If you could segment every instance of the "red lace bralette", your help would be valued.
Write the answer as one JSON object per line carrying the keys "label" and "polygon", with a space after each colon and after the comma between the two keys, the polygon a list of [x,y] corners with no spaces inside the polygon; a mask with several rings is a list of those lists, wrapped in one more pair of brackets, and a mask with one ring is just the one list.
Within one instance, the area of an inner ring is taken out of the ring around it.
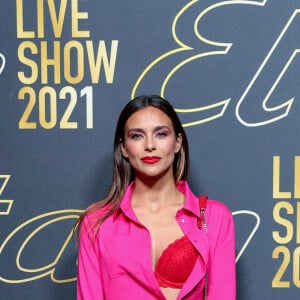
{"label": "red lace bralette", "polygon": [[196,261],[198,254],[196,250],[186,236],[184,236],[176,240],[172,243],[164,250],[157,263],[155,269],[155,275],[160,286],[162,287],[181,288],[191,273]]}

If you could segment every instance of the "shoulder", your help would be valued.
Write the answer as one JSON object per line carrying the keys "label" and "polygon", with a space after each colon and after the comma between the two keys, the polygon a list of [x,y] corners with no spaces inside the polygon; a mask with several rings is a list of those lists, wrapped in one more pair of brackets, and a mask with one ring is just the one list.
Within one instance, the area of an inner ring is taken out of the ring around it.
{"label": "shoulder", "polygon": [[209,209],[216,213],[224,214],[226,215],[230,215],[232,214],[228,207],[223,203],[219,201],[211,199],[208,199],[207,202],[207,209]]}
{"label": "shoulder", "polygon": [[97,233],[100,227],[100,225],[103,221],[103,219],[108,212],[111,206],[107,205],[102,205],[101,207],[101,202],[97,202],[89,206],[86,210],[82,217],[80,232],[81,236],[83,234],[90,236],[95,236]]}
{"label": "shoulder", "polygon": [[[206,205],[205,214],[209,220],[210,216],[213,216],[220,219],[223,216],[227,218],[231,218],[232,216],[231,212],[230,211],[226,205],[221,202],[208,198],[207,201]],[[195,214],[199,214],[200,208],[199,197],[195,195],[189,187],[188,183],[185,181],[180,181],[177,186],[179,190],[180,191],[186,195],[186,199],[185,208],[186,208],[191,211]]]}
{"label": "shoulder", "polygon": [[211,222],[215,224],[222,224],[224,225],[229,223],[233,223],[233,220],[232,213],[227,206],[223,203],[212,199],[208,199],[207,202],[207,207],[206,211],[207,217],[209,222]]}

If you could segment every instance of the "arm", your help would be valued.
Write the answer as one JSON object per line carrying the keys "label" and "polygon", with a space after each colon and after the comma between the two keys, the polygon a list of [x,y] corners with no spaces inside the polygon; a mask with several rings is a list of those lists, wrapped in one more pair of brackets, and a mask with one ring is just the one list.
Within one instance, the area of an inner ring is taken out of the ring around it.
{"label": "arm", "polygon": [[103,294],[102,281],[100,270],[100,257],[99,250],[97,244],[97,235],[93,238],[94,231],[89,222],[89,218],[87,215],[83,220],[80,231],[80,236],[78,258],[77,283],[77,300],[103,300],[104,298]]}
{"label": "arm", "polygon": [[208,292],[207,296],[208,300],[236,300],[236,283],[235,260],[235,250],[234,225],[232,215],[230,211],[225,207],[214,214],[213,218],[215,222],[209,222],[211,223],[208,227],[208,236],[212,235],[212,240],[210,252],[210,261],[208,269]]}

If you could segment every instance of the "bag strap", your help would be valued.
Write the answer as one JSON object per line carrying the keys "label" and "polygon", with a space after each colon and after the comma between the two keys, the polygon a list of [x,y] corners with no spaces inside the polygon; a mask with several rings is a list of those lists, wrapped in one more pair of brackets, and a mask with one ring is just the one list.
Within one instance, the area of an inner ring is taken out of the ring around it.
{"label": "bag strap", "polygon": [[[207,226],[205,216],[205,211],[207,203],[207,195],[201,195],[199,198],[200,215],[201,215],[197,222],[198,228],[201,229],[202,227],[202,223],[206,234],[207,234]],[[208,275],[208,268],[206,265],[205,281],[203,297],[203,300],[206,300],[207,298],[207,293]]]}
{"label": "bag strap", "polygon": [[207,203],[207,195],[200,195],[199,200],[199,204],[201,217],[199,218],[198,219],[197,224],[199,229],[201,229],[203,224],[204,229],[207,234],[207,229],[205,217],[205,211]]}

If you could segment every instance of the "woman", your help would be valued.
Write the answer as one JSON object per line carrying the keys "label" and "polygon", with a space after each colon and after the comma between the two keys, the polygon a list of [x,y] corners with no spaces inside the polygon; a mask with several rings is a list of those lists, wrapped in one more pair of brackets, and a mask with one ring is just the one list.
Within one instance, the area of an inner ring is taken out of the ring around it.
{"label": "woman", "polygon": [[213,200],[208,200],[205,212],[205,219],[201,218],[199,200],[191,191],[186,181],[189,167],[189,158],[187,138],[180,122],[172,106],[165,100],[158,96],[140,96],[129,102],[120,114],[115,134],[114,147],[114,167],[113,180],[110,191],[105,199],[90,206],[77,223],[80,227],[80,237],[78,261],[78,275],[77,288],[79,300],[110,299],[140,299],[144,300],[165,299],[188,299],[231,300],[235,300],[235,264],[234,227],[231,213],[224,205]]}

